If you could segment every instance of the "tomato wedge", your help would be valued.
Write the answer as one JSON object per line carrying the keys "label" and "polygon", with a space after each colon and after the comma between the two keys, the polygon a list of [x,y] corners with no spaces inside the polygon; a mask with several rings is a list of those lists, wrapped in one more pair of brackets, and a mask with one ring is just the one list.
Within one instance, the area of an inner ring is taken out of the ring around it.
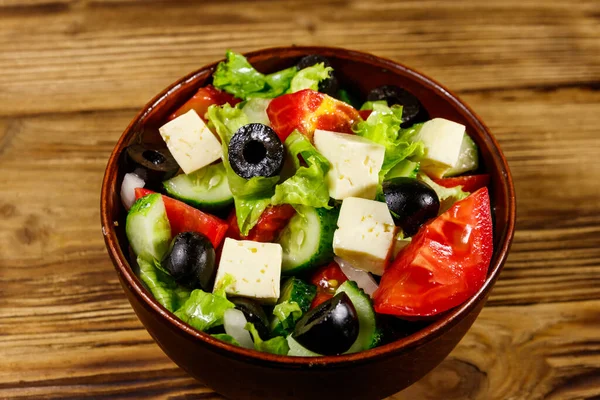
{"label": "tomato wedge", "polygon": [[[226,222],[210,214],[205,213],[182,202],[164,195],[162,197],[164,202],[167,215],[171,228],[171,234],[174,236],[182,232],[192,231],[204,234],[211,242],[215,249],[219,246],[224,239],[228,227]],[[154,192],[150,190],[142,188],[135,188],[135,197],[138,199]]]}
{"label": "tomato wedge", "polygon": [[365,120],[369,117],[372,112],[372,110],[360,110],[359,113],[360,117],[364,120]]}
{"label": "tomato wedge", "polygon": [[251,240],[259,242],[273,242],[289,221],[296,213],[295,209],[289,204],[269,206],[261,215],[256,225],[250,231],[247,237],[242,237],[239,230],[235,210],[232,211],[227,220],[228,226],[227,237],[239,240]]}
{"label": "tomato wedge", "polygon": [[385,270],[378,289],[373,294],[375,312],[410,318],[432,316],[460,305],[479,290],[485,281],[493,250],[492,225],[490,202],[487,188],[482,188],[463,200],[456,203],[447,211],[423,227],[413,238],[410,244],[400,251],[393,263]]}
{"label": "tomato wedge", "polygon": [[296,129],[306,136],[311,140],[315,129],[321,129],[344,133],[352,133],[352,124],[360,118],[358,111],[348,104],[322,93],[308,89],[294,93],[281,96],[272,100],[267,109],[267,114],[273,128],[282,142]]}
{"label": "tomato wedge", "polygon": [[233,106],[242,101],[241,100],[232,96],[231,94],[218,90],[211,85],[207,85],[206,87],[200,88],[192,98],[191,98],[172,114],[170,115],[169,120],[171,120],[187,112],[193,108],[204,121],[204,117],[210,105],[216,104],[217,105],[222,105],[226,103]]}
{"label": "tomato wedge", "polygon": [[331,263],[316,270],[312,276],[310,282],[316,286],[317,286],[317,292],[316,296],[311,304],[311,309],[328,300],[333,297],[338,287],[343,283],[348,280],[346,276],[336,262],[332,261]]}
{"label": "tomato wedge", "polygon": [[447,188],[451,188],[459,185],[463,187],[462,190],[468,192],[472,193],[481,188],[489,185],[490,179],[490,174],[480,174],[478,175],[474,175],[453,177],[434,180],[434,182],[442,186]]}

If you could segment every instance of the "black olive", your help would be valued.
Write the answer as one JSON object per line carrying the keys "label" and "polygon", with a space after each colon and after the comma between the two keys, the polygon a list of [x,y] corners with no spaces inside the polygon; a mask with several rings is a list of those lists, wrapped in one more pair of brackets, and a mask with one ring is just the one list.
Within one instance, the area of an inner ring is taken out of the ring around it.
{"label": "black olive", "polygon": [[144,180],[148,187],[161,187],[162,182],[174,176],[179,171],[179,166],[167,148],[157,149],[150,149],[140,144],[134,144],[127,147],[125,153],[126,166],[127,172],[134,172]]}
{"label": "black olive", "polygon": [[436,217],[439,211],[440,205],[439,199],[435,191],[428,185],[423,182],[416,179],[404,177],[397,177],[383,182],[382,187],[386,202],[396,225],[401,227],[406,237],[414,235],[422,225],[431,219]]}
{"label": "black olive", "polygon": [[269,330],[268,328],[269,324],[268,319],[264,310],[257,302],[247,298],[237,297],[229,298],[230,301],[235,304],[235,308],[243,312],[247,321],[253,323],[258,332],[260,337],[266,341],[269,337]]}
{"label": "black olive", "polygon": [[387,100],[388,106],[397,105],[395,104],[403,106],[402,115],[402,122],[401,127],[404,128],[411,126],[415,123],[427,121],[429,117],[428,113],[416,96],[406,90],[393,85],[384,85],[371,90],[367,96],[367,100],[370,101]]}
{"label": "black olive", "polygon": [[356,311],[350,299],[346,293],[342,292],[311,310],[302,317],[296,324],[293,336],[301,345],[314,352],[325,355],[331,355],[340,354],[348,350],[357,338],[359,329],[359,324]]}
{"label": "black olive", "polygon": [[172,241],[170,249],[168,253],[163,261],[162,265],[176,281],[186,286],[193,288],[199,288],[208,292],[212,291],[212,284],[214,280],[216,272],[215,263],[215,251],[210,241],[205,235],[195,232],[181,232]]}
{"label": "black olive", "polygon": [[[329,78],[319,82],[318,91],[336,98],[339,88],[339,82],[337,78],[333,72],[330,72]],[[309,67],[313,66],[319,63],[323,63],[325,67],[331,67],[329,60],[321,55],[314,54],[312,55],[308,55],[303,57],[295,66],[300,70]]]}
{"label": "black olive", "polygon": [[273,129],[266,125],[258,123],[252,123],[243,126],[236,131],[230,141],[228,149],[228,157],[231,167],[235,173],[243,178],[248,179],[257,176],[270,177],[278,175],[282,168],[284,160],[284,147],[281,141]]}

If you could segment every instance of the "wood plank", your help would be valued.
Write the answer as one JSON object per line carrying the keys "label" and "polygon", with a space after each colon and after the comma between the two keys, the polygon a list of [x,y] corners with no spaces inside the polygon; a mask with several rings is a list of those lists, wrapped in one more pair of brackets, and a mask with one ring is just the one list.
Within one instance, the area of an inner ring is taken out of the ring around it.
{"label": "wood plank", "polygon": [[[348,47],[399,60],[434,77],[455,90],[477,90],[502,87],[542,86],[568,83],[578,85],[596,81],[600,70],[600,27],[594,1],[578,2],[572,6],[559,2],[539,4],[516,1],[479,4],[468,2],[391,2],[299,1],[291,1],[280,7],[264,1],[237,3],[233,8],[222,2],[203,2],[201,9],[196,2],[179,2],[166,7],[164,2],[146,2],[141,10],[137,2],[123,1],[98,2],[57,1],[11,2],[0,9],[3,26],[0,34],[0,115],[39,113],[140,107],[156,93],[171,82],[204,64],[221,58],[226,47],[241,51],[286,44],[317,44]],[[20,3],[31,7],[16,7]],[[305,9],[315,10],[306,15]]]}

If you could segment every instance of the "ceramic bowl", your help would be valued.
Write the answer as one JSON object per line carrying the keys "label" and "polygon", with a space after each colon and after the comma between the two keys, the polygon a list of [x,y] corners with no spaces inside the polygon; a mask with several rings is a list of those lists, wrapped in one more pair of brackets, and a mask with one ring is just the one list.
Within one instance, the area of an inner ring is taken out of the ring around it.
{"label": "ceramic bowl", "polygon": [[217,63],[210,64],[184,77],[164,90],[147,104],[124,131],[109,159],[104,178],[101,195],[101,220],[106,246],[126,295],[139,319],[164,352],[178,365],[190,374],[216,391],[231,399],[380,399],[395,393],[417,381],[441,362],[459,342],[476,319],[502,269],[512,240],[515,221],[515,194],[509,168],[498,144],[479,117],[463,102],[436,81],[397,62],[360,52],[337,48],[315,47],[284,47],[261,50],[246,54],[249,61],[260,71],[266,73],[292,66],[304,55],[319,54],[329,59],[343,87],[347,85],[356,95],[364,97],[369,90],[379,85],[392,84],[405,88],[418,97],[432,118],[443,117],[463,124],[480,149],[483,170],[491,175],[490,191],[494,224],[494,251],[487,279],[481,289],[466,302],[404,338],[368,351],[347,355],[310,358],[300,358],[272,355],[229,345],[195,329],[182,322],[160,305],[144,287],[132,269],[125,233],[125,213],[119,197],[119,189],[125,172],[121,155],[125,147],[134,141],[157,142],[161,140],[156,129],[166,121],[167,116],[187,100],[201,87],[209,83]]}

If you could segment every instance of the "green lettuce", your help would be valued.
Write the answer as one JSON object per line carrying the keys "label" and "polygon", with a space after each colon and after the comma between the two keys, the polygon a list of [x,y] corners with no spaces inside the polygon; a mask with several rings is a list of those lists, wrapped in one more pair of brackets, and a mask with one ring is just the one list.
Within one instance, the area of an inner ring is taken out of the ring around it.
{"label": "green lettuce", "polygon": [[293,330],[296,322],[301,318],[303,314],[302,310],[297,302],[288,300],[276,305],[273,310],[273,315],[277,318],[273,320],[275,326],[278,320],[281,322],[281,328],[283,328],[283,331],[289,333],[290,330]]}
{"label": "green lettuce", "polygon": [[[328,205],[329,199],[329,192],[327,184],[326,175],[330,167],[329,161],[317,151],[307,138],[298,131],[294,131],[286,140],[284,145],[293,161],[296,171],[294,175],[275,187],[275,193],[271,200],[272,204],[286,204],[311,206],[317,208],[332,208]],[[300,155],[308,166],[301,166],[298,157]]]}
{"label": "green lettuce", "polygon": [[324,66],[324,63],[319,63],[309,67],[305,68],[301,70],[293,77],[288,93],[294,93],[301,90],[307,89],[311,89],[318,92],[320,82],[329,78],[333,68]]}
{"label": "green lettuce", "polygon": [[458,186],[450,188],[447,188],[437,184],[424,173],[419,173],[417,178],[425,183],[431,187],[436,193],[440,201],[440,207],[439,214],[443,213],[451,207],[455,203],[467,197],[470,193],[462,190],[462,186]]}
{"label": "green lettuce", "polygon": [[215,338],[220,340],[237,346],[241,346],[237,340],[231,336],[227,334],[219,333],[221,334],[212,334],[211,336],[215,337]]}
{"label": "green lettuce", "polygon": [[214,292],[210,294],[199,289],[193,290],[190,296],[187,300],[175,313],[176,316],[198,330],[203,331],[223,324],[224,314],[227,309],[233,308],[236,306],[226,298],[225,292],[225,288],[235,281],[231,275],[227,274],[223,279],[216,284]]}
{"label": "green lettuce", "polygon": [[247,323],[244,328],[249,331],[252,336],[254,343],[255,350],[268,353],[282,355],[287,355],[289,351],[289,346],[285,337],[279,336],[272,338],[264,342],[260,337],[260,336],[253,323]]}
{"label": "green lettuce", "polygon": [[237,97],[245,100],[252,97],[269,98],[274,98],[285,93],[290,87],[293,77],[299,72],[295,66],[270,74],[266,75],[259,72],[251,65],[243,55],[228,50],[226,53],[226,61],[219,63],[213,75],[213,85],[217,88],[227,92]]}
{"label": "green lettuce", "polygon": [[190,290],[176,283],[174,279],[155,264],[149,262],[138,256],[137,261],[140,271],[140,278],[158,302],[168,310],[172,312],[178,309],[190,297]]}
{"label": "green lettuce", "polygon": [[234,172],[228,161],[228,147],[230,139],[237,130],[248,123],[248,116],[239,108],[226,104],[222,106],[211,105],[206,113],[210,125],[220,137],[223,151],[223,162],[234,201],[237,219],[241,235],[247,235],[251,228],[257,223],[260,216],[270,203],[270,199],[274,192],[274,188],[279,180],[278,176],[268,178],[264,177],[254,177],[248,180],[241,177]]}
{"label": "green lettuce", "polygon": [[363,105],[362,109],[373,109],[367,120],[358,123],[353,129],[357,135],[364,137],[385,147],[385,154],[383,164],[379,176],[380,183],[384,180],[388,172],[392,169],[399,163],[407,158],[420,156],[423,152],[423,143],[414,140],[421,128],[422,124],[416,124],[403,130],[400,126],[402,122],[402,107],[397,105],[388,107],[386,101],[377,101],[373,102],[368,102]]}

